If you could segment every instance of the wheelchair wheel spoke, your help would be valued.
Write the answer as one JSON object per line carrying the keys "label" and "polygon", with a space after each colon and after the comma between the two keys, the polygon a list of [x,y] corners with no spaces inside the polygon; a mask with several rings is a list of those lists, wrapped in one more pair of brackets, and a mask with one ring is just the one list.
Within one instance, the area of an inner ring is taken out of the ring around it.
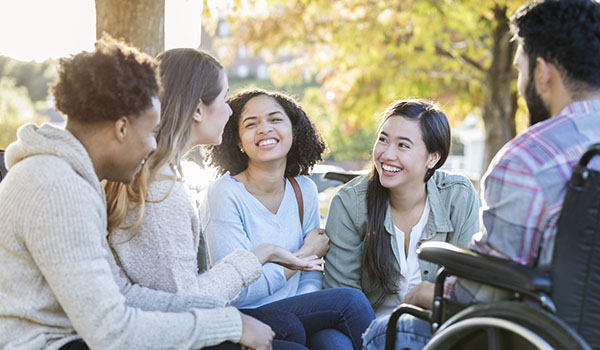
{"label": "wheelchair wheel spoke", "polygon": [[502,338],[500,329],[492,327],[488,327],[487,329],[486,327],[486,334],[488,345],[487,349],[490,350],[501,350],[503,349],[502,342]]}

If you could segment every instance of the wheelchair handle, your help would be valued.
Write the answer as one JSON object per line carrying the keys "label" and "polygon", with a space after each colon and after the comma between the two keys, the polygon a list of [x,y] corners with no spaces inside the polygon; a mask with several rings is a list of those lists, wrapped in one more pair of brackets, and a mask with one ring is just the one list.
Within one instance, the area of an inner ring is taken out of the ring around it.
{"label": "wheelchair handle", "polygon": [[591,145],[581,157],[577,165],[577,166],[582,167],[587,167],[587,165],[592,158],[597,155],[600,154],[600,143],[596,143],[596,144]]}

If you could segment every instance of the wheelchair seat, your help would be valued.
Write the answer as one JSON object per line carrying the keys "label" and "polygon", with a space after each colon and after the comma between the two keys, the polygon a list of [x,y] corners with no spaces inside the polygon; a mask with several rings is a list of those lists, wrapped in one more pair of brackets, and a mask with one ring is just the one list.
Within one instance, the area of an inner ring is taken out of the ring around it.
{"label": "wheelchair seat", "polygon": [[[436,280],[433,310],[424,310],[414,306],[400,305],[391,315],[386,334],[386,350],[394,349],[397,321],[401,314],[406,313],[430,321],[433,336],[424,349],[600,349],[600,232],[600,172],[588,168],[588,164],[593,157],[600,154],[600,144],[594,144],[586,151],[574,168],[558,223],[552,263],[549,269],[543,270],[487,256],[442,242],[424,242],[417,252],[420,258],[440,265]],[[443,298],[444,280],[451,275],[511,292],[511,300],[464,306]]]}
{"label": "wheelchair seat", "polygon": [[4,150],[0,149],[0,182],[6,176],[7,170],[5,166],[4,159]]}

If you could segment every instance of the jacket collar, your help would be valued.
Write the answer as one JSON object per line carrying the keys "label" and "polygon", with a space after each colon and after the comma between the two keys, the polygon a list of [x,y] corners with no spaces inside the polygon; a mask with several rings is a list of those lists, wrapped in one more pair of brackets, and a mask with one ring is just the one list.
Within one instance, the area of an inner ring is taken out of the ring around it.
{"label": "jacket collar", "polygon": [[[430,213],[426,226],[421,237],[421,240],[427,240],[433,237],[437,232],[453,232],[454,230],[450,219],[448,210],[442,204],[441,196],[434,176],[427,181],[426,187],[429,199]],[[396,234],[391,214],[391,207],[388,205],[384,222],[384,226],[386,230],[391,236]]]}

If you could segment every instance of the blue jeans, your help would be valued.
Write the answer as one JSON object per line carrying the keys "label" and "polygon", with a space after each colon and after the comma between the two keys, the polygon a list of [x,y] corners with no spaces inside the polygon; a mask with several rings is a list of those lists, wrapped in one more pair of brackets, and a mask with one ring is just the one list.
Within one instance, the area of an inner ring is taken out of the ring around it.
{"label": "blue jeans", "polygon": [[[304,336],[306,346],[313,350],[341,350],[348,349],[361,350],[361,335],[375,317],[371,306],[363,293],[359,290],[348,288],[333,288],[300,295],[267,304],[255,309],[260,312],[269,311],[275,314],[294,314],[302,328],[298,333],[297,323],[287,320],[285,324],[294,324],[294,331],[284,330],[288,340],[296,340],[299,344]],[[278,333],[277,327],[265,322],[273,328],[276,334]],[[276,339],[280,339],[277,335]]]}
{"label": "blue jeans", "polygon": [[[428,322],[408,314],[403,314],[399,319],[397,325],[397,336],[394,350],[422,350],[431,337],[431,330]],[[378,318],[373,321],[363,336],[363,342],[364,350],[383,350],[385,347],[385,337],[389,316]]]}

